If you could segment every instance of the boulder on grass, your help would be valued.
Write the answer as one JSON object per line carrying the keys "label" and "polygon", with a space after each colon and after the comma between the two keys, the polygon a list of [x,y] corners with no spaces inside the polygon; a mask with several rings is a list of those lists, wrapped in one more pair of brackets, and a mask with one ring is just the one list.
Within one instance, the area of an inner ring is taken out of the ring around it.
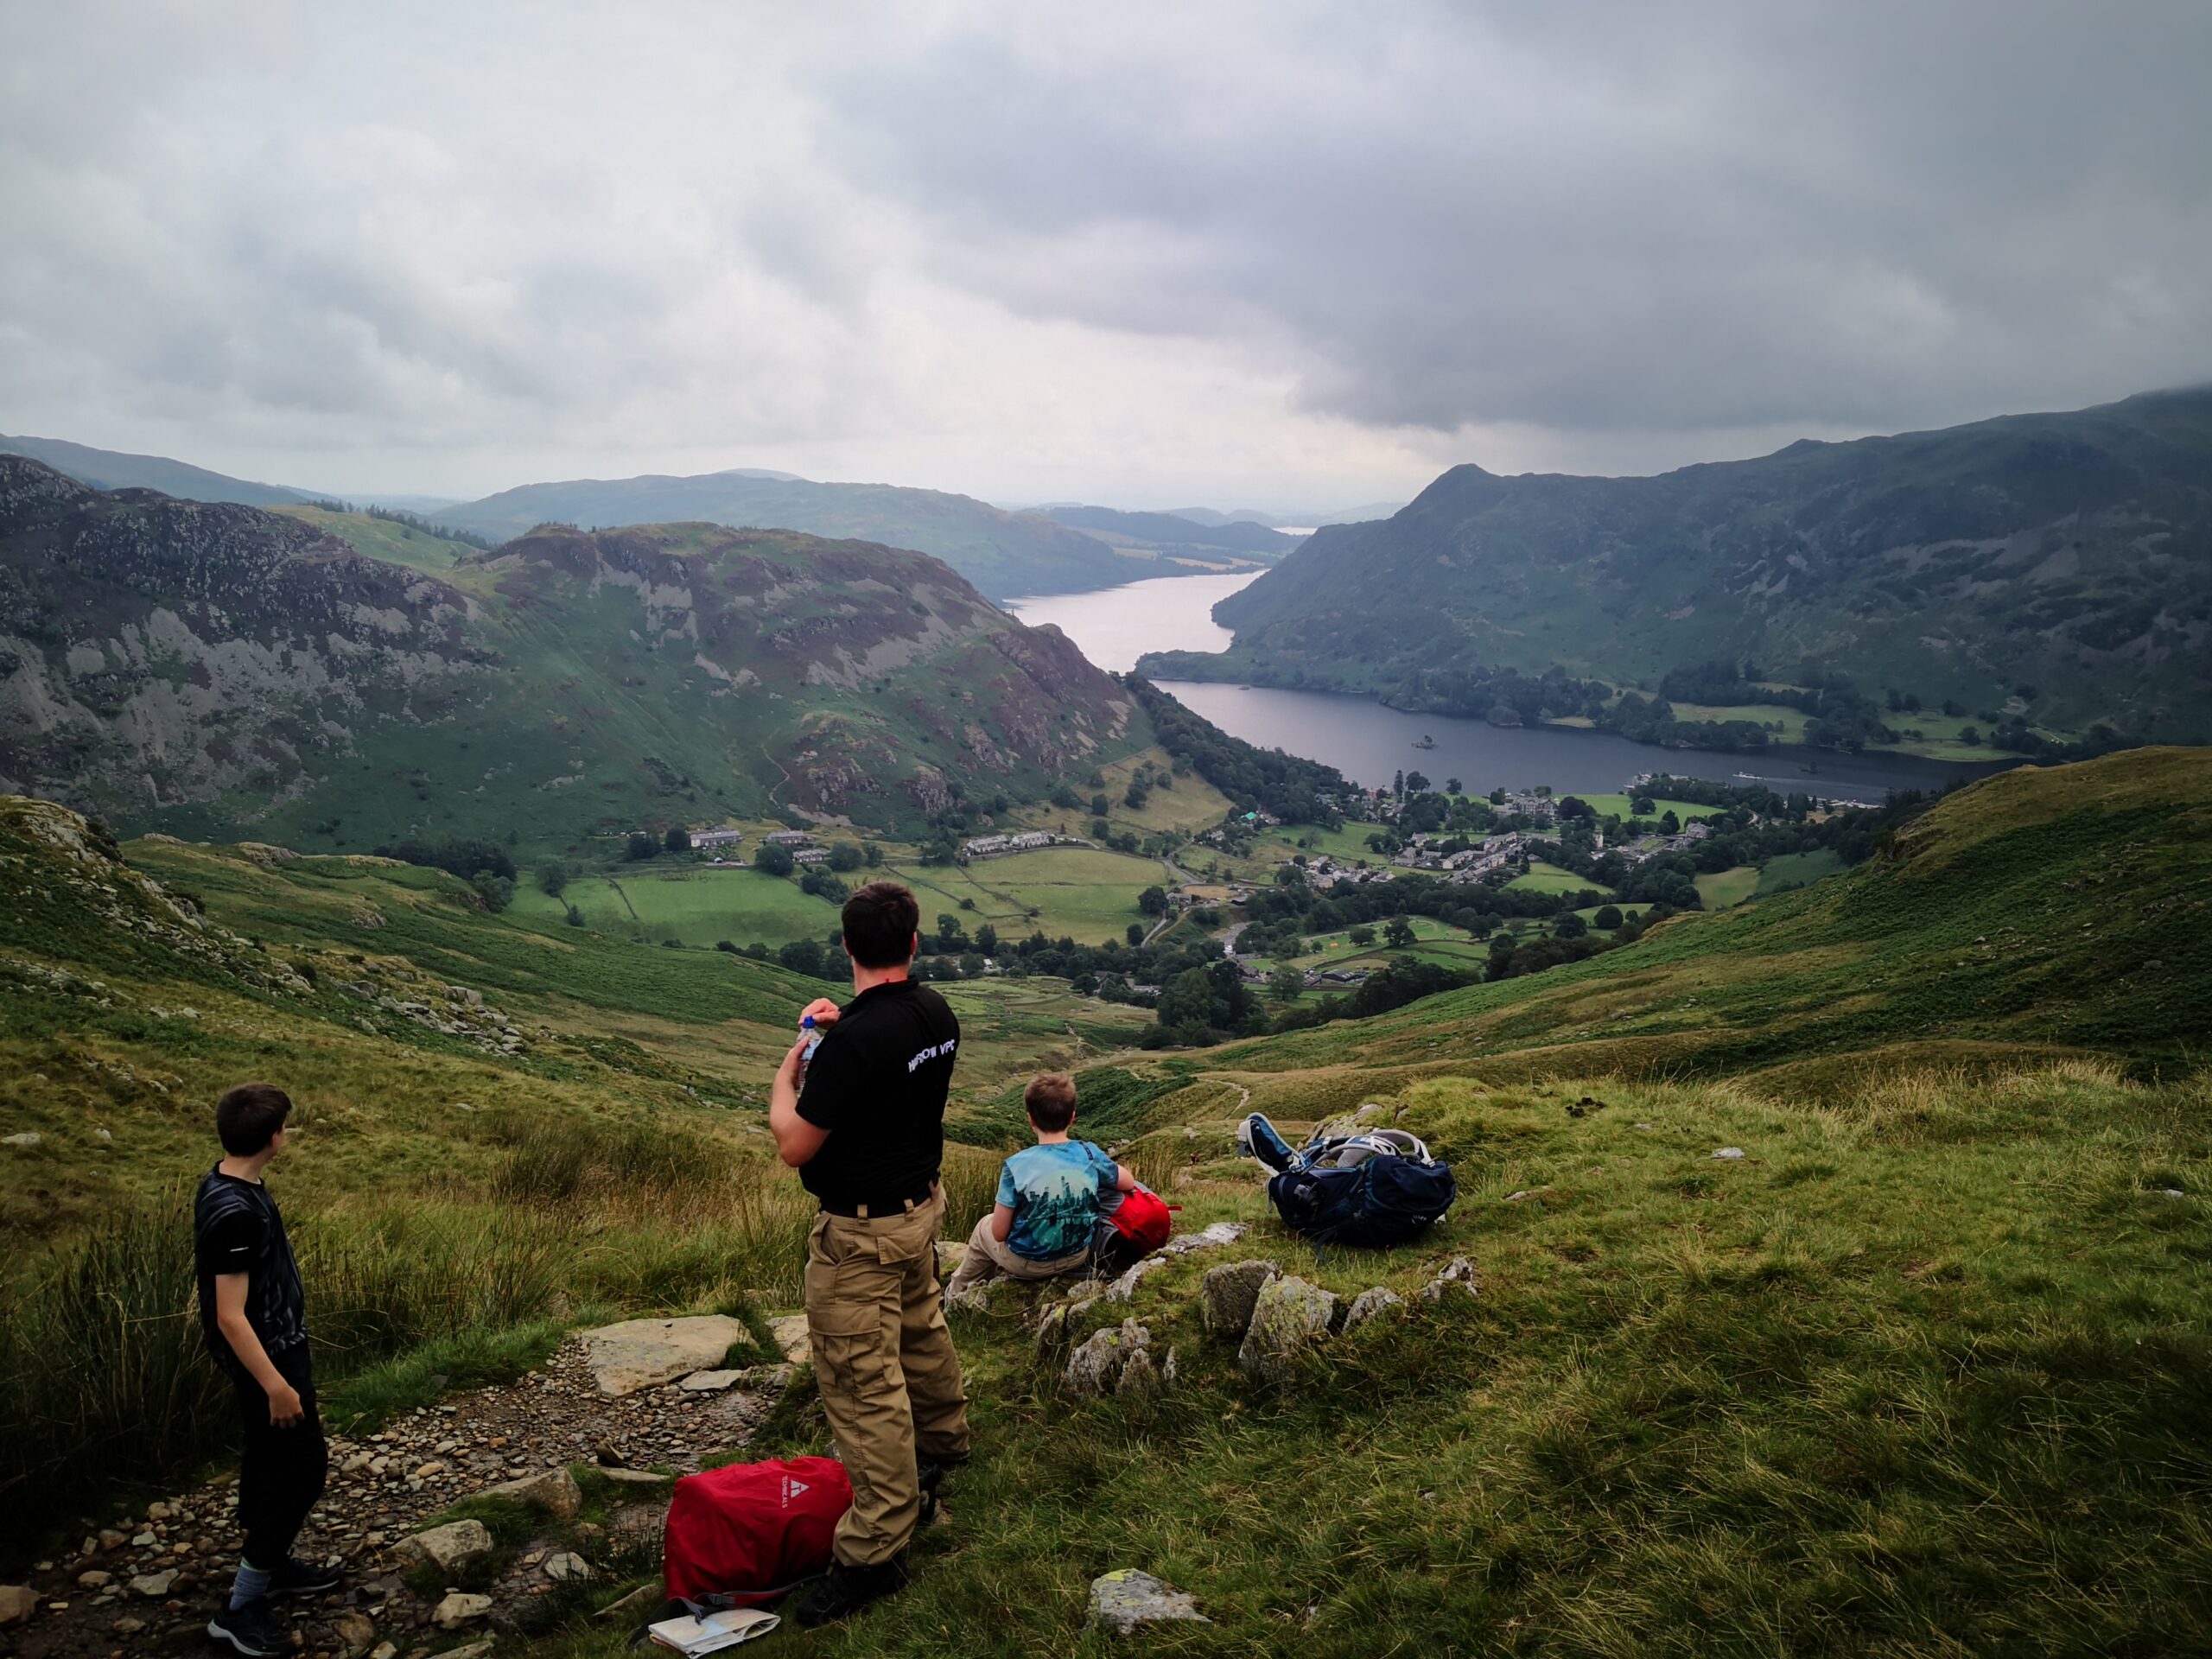
{"label": "boulder on grass", "polygon": [[1462,1294],[1470,1298],[1479,1296],[1473,1267],[1469,1258],[1459,1257],[1451,1262],[1420,1292],[1425,1300],[1441,1304],[1449,1294]]}
{"label": "boulder on grass", "polygon": [[1403,1300],[1395,1292],[1385,1286],[1375,1286],[1361,1293],[1351,1305],[1344,1319],[1344,1329],[1349,1329],[1375,1317],[1388,1308],[1403,1306]]}
{"label": "boulder on grass", "polygon": [[1338,1298],[1329,1292],[1293,1275],[1271,1279],[1260,1289],[1238,1357],[1240,1367],[1249,1376],[1262,1382],[1281,1382],[1289,1376],[1297,1356],[1311,1344],[1327,1337],[1337,1319]]}
{"label": "boulder on grass", "polygon": [[1117,1327],[1109,1326],[1096,1332],[1071,1354],[1063,1377],[1070,1391],[1084,1397],[1111,1392],[1131,1357],[1149,1345],[1149,1329],[1131,1318]]}
{"label": "boulder on grass", "polygon": [[1190,1594],[1176,1591],[1152,1574],[1132,1569],[1122,1569],[1101,1575],[1090,1586],[1090,1621],[1093,1626],[1116,1635],[1128,1635],[1144,1624],[1167,1621],[1210,1622],[1198,1611]]}
{"label": "boulder on grass", "polygon": [[1281,1275],[1278,1265],[1272,1261],[1255,1260],[1223,1264],[1206,1270],[1201,1283],[1199,1299],[1203,1327],[1211,1334],[1240,1340],[1249,1325],[1256,1300],[1265,1284]]}

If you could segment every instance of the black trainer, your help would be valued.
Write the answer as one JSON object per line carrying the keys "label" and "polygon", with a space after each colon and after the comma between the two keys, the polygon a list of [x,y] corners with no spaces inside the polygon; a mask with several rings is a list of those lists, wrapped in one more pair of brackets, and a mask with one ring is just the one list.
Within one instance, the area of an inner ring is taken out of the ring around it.
{"label": "black trainer", "polygon": [[339,1565],[309,1563],[293,1554],[272,1572],[269,1596],[314,1596],[327,1593],[344,1582],[344,1568]]}
{"label": "black trainer", "polygon": [[801,1595],[794,1609],[802,1623],[810,1627],[838,1620],[904,1587],[908,1580],[903,1553],[889,1561],[874,1567],[854,1567],[833,1561],[824,1575]]}
{"label": "black trainer", "polygon": [[942,1458],[925,1456],[919,1459],[918,1465],[918,1484],[924,1492],[935,1492],[945,1479],[966,1466],[969,1460],[968,1455],[964,1453],[957,1457]]}
{"label": "black trainer", "polygon": [[296,1643],[290,1633],[274,1620],[267,1599],[257,1599],[235,1609],[225,1608],[208,1622],[207,1633],[210,1637],[227,1643],[245,1659],[280,1659],[295,1652]]}

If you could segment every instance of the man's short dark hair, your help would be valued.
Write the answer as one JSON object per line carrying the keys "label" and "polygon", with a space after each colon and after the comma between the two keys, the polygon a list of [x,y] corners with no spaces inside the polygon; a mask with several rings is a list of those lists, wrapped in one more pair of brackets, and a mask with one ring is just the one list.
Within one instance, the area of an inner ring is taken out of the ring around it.
{"label": "man's short dark hair", "polygon": [[264,1150],[284,1124],[293,1105],[284,1090],[266,1083],[249,1083],[232,1087],[217,1101],[216,1117],[219,1137],[226,1154],[237,1157],[251,1157]]}
{"label": "man's short dark hair", "polygon": [[854,892],[842,908],[842,945],[853,962],[865,968],[881,969],[906,964],[913,956],[920,912],[915,895],[904,885],[888,880],[868,882]]}
{"label": "man's short dark hair", "polygon": [[1055,1133],[1065,1131],[1074,1120],[1077,1106],[1077,1090],[1071,1077],[1065,1073],[1039,1074],[1027,1088],[1024,1097],[1025,1108],[1033,1123],[1042,1132]]}

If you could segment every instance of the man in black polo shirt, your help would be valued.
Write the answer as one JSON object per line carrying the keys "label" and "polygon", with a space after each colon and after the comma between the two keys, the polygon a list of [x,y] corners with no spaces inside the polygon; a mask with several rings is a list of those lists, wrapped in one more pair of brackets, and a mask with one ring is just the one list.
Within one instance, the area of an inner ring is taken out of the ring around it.
{"label": "man in black polo shirt", "polygon": [[824,1410],[855,1491],[854,1503],[836,1529],[832,1569],[797,1609],[810,1624],[841,1617],[905,1584],[904,1550],[919,1519],[922,1484],[918,1461],[944,1467],[966,1458],[969,1439],[962,1373],[943,1315],[935,1247],[942,1217],[943,1116],[960,1033],[957,1020],[941,995],[907,976],[918,941],[918,906],[908,888],[880,880],[857,889],[842,908],[842,942],[853,964],[854,1000],[842,1010],[825,998],[805,1009],[823,1033],[810,1064],[804,1036],[787,1054],[772,1088],[770,1124],[782,1157],[822,1205],[810,1232],[804,1287],[813,1361]]}

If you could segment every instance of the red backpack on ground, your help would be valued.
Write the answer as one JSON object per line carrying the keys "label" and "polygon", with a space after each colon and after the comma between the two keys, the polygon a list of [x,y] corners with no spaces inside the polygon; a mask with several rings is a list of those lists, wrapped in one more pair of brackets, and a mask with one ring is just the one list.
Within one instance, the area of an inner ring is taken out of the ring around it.
{"label": "red backpack on ground", "polygon": [[695,1605],[739,1606],[774,1599],[799,1580],[828,1567],[836,1526],[853,1501],[851,1483],[843,1465],[830,1457],[808,1457],[726,1466],[683,1478],[677,1482],[664,1526],[664,1573],[668,1597]]}
{"label": "red backpack on ground", "polygon": [[1168,1241],[1172,1229],[1171,1210],[1159,1196],[1140,1185],[1123,1196],[1122,1201],[1109,1218],[1122,1237],[1144,1255],[1159,1249]]}

